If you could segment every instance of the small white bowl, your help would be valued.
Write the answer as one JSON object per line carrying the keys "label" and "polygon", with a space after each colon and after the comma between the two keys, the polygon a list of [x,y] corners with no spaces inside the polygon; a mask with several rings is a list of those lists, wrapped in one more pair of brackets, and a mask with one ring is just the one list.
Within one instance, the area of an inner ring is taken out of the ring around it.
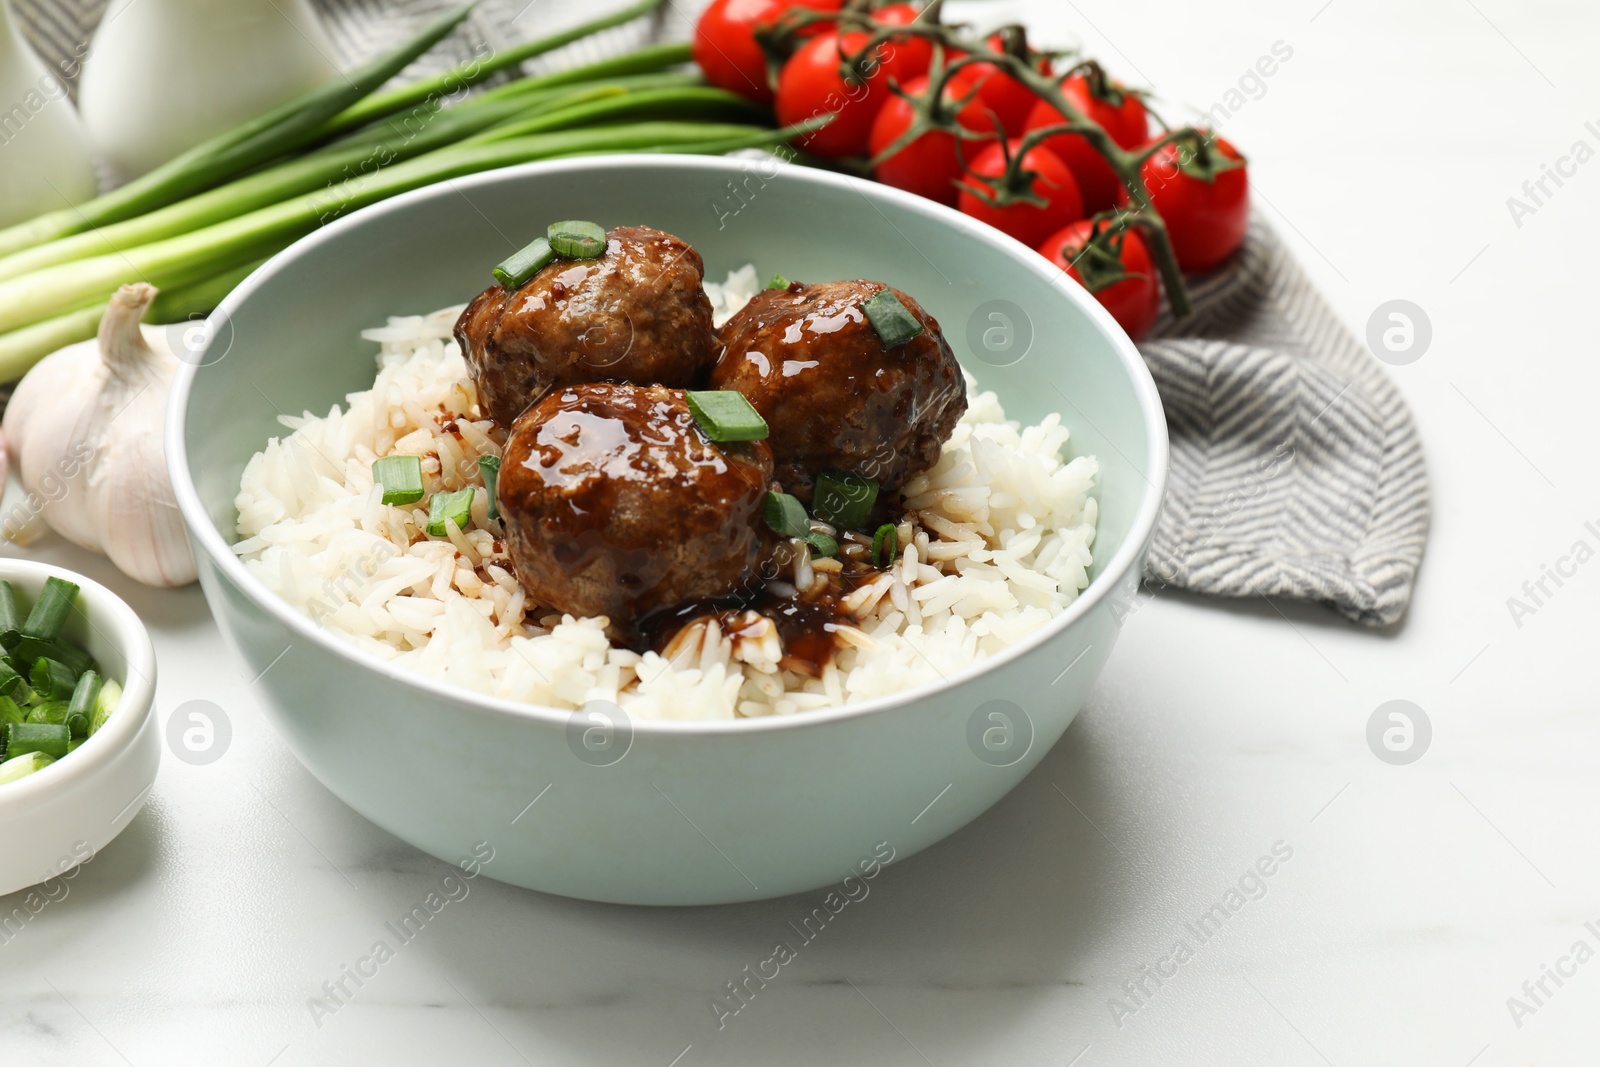
{"label": "small white bowl", "polygon": [[72,572],[25,560],[0,559],[0,578],[11,582],[24,605],[31,605],[51,575],[77,584],[81,590],[62,636],[94,657],[107,677],[123,684],[123,698],[104,726],[75,751],[31,775],[0,786],[0,896],[43,882],[85,861],[114,839],[142,808],[160,763],[158,728],[152,713],[156,668],[153,648],[146,630],[133,610],[106,587]]}

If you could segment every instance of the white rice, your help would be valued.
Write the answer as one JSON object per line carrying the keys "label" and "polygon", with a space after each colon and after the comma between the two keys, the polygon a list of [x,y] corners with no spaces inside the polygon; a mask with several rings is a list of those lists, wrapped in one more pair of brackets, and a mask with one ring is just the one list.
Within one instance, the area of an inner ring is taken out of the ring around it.
{"label": "white rice", "polygon": [[[527,602],[491,524],[476,458],[501,452],[490,422],[476,417],[476,394],[451,333],[459,307],[398,319],[362,335],[381,344],[376,384],[321,416],[282,417],[290,435],[274,439],[246,465],[238,498],[238,556],[274,592],[367,652],[416,672],[495,696],[566,709],[606,700],[641,718],[712,719],[781,715],[864,700],[938,680],[1018,641],[1061,612],[1087,583],[1098,510],[1090,492],[1099,468],[1093,457],[1060,458],[1069,436],[1057,414],[1027,428],[1007,420],[995,394],[969,388],[969,407],[935,467],[909,484],[897,562],[846,598],[858,628],[840,630],[840,649],[817,678],[786,668],[775,627],[753,614],[737,636],[725,634],[714,619],[690,625],[658,655],[612,647],[602,619],[553,615]],[[471,529],[443,538],[426,535],[426,505],[384,506],[370,471],[375,458],[398,453],[422,456],[427,492],[477,487]],[[761,288],[754,266],[707,285],[720,324]],[[800,560],[785,577],[798,588],[819,580],[833,562]],[[453,421],[461,439],[441,428]]]}

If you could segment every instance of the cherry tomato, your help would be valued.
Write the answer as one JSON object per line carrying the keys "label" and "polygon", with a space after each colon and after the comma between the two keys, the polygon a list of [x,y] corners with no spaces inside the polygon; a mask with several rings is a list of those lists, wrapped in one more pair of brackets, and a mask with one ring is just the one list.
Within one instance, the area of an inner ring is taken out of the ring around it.
{"label": "cherry tomato", "polygon": [[[1132,148],[1145,142],[1148,135],[1148,119],[1144,106],[1136,95],[1114,86],[1121,94],[1121,102],[1117,105],[1092,95],[1087,77],[1074,74],[1064,80],[1062,90],[1072,104],[1105,129],[1115,142],[1123,148]],[[1083,193],[1086,211],[1093,213],[1114,206],[1124,189],[1111,167],[1083,135],[1069,133],[1050,138],[1044,144],[1071,168]],[[1067,122],[1060,111],[1044,100],[1037,100],[1025,124],[1028,132]]]}
{"label": "cherry tomato", "polygon": [[[905,79],[926,74],[932,65],[934,49],[932,42],[928,38],[910,36],[887,42],[884,48],[895,56],[898,74],[904,86]],[[873,20],[886,25],[907,26],[917,22],[923,12],[915,4],[902,2],[890,4],[873,13]]]}
{"label": "cherry tomato", "polygon": [[[956,135],[935,129],[925,133],[873,168],[879,182],[913,192],[951,207],[957,204],[959,190],[957,184],[965,172],[964,159],[970,159],[983,150],[982,142],[970,139],[959,145]],[[917,106],[912,100],[924,100],[930,92],[930,79],[924,76],[913,79],[901,88],[911,99],[894,95],[876,116],[870,139],[870,152],[874,160],[903,137],[917,117]],[[993,132],[987,111],[976,98],[959,109],[954,119],[961,126],[980,134]],[[946,82],[942,100],[951,108],[973,90],[973,78],[964,67]]]}
{"label": "cherry tomato", "polygon": [[[693,58],[711,85],[743,95],[759,103],[770,104],[774,95],[768,82],[766,58],[754,35],[756,27],[772,24],[789,9],[803,7],[821,11],[839,11],[844,0],[713,0],[698,20],[692,47]],[[818,22],[804,31],[806,37],[832,30],[832,23]]]}
{"label": "cherry tomato", "polygon": [[[1113,316],[1133,340],[1140,340],[1147,334],[1159,314],[1161,303],[1160,283],[1146,245],[1139,231],[1131,227],[1122,234],[1119,261],[1129,277],[1091,293]],[[1083,219],[1068,225],[1040,246],[1040,252],[1083,285],[1084,278],[1076,262],[1088,241],[1094,226],[1093,220]]]}
{"label": "cherry tomato", "polygon": [[[1205,176],[1182,167],[1195,154],[1192,145],[1176,143],[1162,147],[1145,162],[1141,171],[1155,209],[1166,224],[1179,266],[1186,271],[1205,271],[1224,261],[1243,241],[1249,221],[1249,197],[1247,168],[1242,165]],[[1243,163],[1243,156],[1228,142],[1218,136],[1210,145],[1207,153]]]}
{"label": "cherry tomato", "polygon": [[866,32],[827,33],[807,41],[786,63],[780,76],[776,108],[780,125],[792,125],[831,113],[837,116],[830,124],[796,140],[800,147],[828,159],[864,155],[868,150],[871,131],[877,113],[893,96],[887,86],[891,77],[903,84],[916,74],[908,71],[901,56],[885,45],[874,52],[875,63],[864,82],[849,82],[840,74],[843,57],[864,51],[871,37]]}
{"label": "cherry tomato", "polygon": [[[1049,203],[1043,208],[1025,202],[999,208],[984,202],[965,187],[959,192],[958,203],[963,213],[988,223],[1035,249],[1068,223],[1084,217],[1082,198],[1071,170],[1048,149],[1036,147],[1023,156],[1023,168],[1036,174],[1030,189]],[[992,192],[995,180],[1006,172],[1006,160],[1001,144],[995,142],[972,161],[970,182]],[[1012,141],[1010,148],[1014,153],[1021,143]]]}
{"label": "cherry tomato", "polygon": [[[1029,88],[996,64],[979,62],[962,69],[972,73],[979,86],[978,99],[1000,122],[1009,137],[1021,137],[1026,130],[1028,120],[1039,99]],[[1004,40],[997,34],[989,38],[989,46],[996,51],[1004,50]],[[1040,58],[1039,65],[1040,72],[1048,72],[1049,59]]]}

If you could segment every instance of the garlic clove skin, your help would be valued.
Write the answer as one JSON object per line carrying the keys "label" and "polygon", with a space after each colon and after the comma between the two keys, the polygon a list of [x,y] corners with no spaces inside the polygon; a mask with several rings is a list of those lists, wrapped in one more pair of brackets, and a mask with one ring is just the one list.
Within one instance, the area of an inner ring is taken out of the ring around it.
{"label": "garlic clove skin", "polygon": [[41,508],[48,525],[69,540],[91,551],[101,552],[99,533],[90,525],[87,512],[87,477],[83,461],[93,454],[93,445],[83,439],[82,409],[64,406],[64,398],[97,396],[103,388],[107,372],[100,359],[96,340],[63,348],[34,367],[17,386],[6,409],[3,427],[22,484]]}
{"label": "garlic clove skin", "polygon": [[166,403],[178,364],[163,331],[143,328],[140,321],[157,291],[149,285],[126,285],[112,297],[95,341],[64,348],[37,364],[18,386],[4,416],[3,429],[24,487],[43,505],[43,519],[59,533],[83,547],[105,554],[126,574],[149,585],[184,585],[196,579],[195,562],[175,499],[165,461],[164,422]]}
{"label": "garlic clove skin", "polygon": [[[108,423],[99,443],[104,455],[89,468],[89,525],[109,534],[103,538],[104,552],[120,570],[146,585],[165,587],[184,585],[197,580],[196,564],[165,465],[164,439],[159,431],[164,415],[171,374],[160,388],[146,388],[130,400],[126,411]],[[162,476],[153,478],[142,472],[154,471]]]}

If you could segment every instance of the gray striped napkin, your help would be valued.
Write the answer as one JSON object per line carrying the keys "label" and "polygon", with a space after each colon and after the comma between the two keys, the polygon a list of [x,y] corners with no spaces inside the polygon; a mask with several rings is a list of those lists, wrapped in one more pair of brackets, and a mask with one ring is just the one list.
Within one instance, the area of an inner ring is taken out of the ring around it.
{"label": "gray striped napkin", "polygon": [[[1245,245],[1230,264],[1194,285],[1195,314],[1179,323],[1166,316],[1141,348],[1166,406],[1173,450],[1169,492],[1146,572],[1147,590],[1175,588],[1224,597],[1282,597],[1326,603],[1360,624],[1382,627],[1399,621],[1409,602],[1429,526],[1428,486],[1419,435],[1403,400],[1378,363],[1338,321],[1259,213]],[[567,0],[484,0],[456,35],[406,73],[412,77],[468,59],[482,42],[495,46],[564,28],[623,5],[622,0],[583,5]],[[393,43],[455,0],[313,0],[345,66]],[[108,0],[12,0],[29,37],[49,62],[71,55],[99,21]],[[681,37],[702,1],[667,4],[667,15],[616,28],[531,63],[530,70],[592,61],[660,38]]]}

